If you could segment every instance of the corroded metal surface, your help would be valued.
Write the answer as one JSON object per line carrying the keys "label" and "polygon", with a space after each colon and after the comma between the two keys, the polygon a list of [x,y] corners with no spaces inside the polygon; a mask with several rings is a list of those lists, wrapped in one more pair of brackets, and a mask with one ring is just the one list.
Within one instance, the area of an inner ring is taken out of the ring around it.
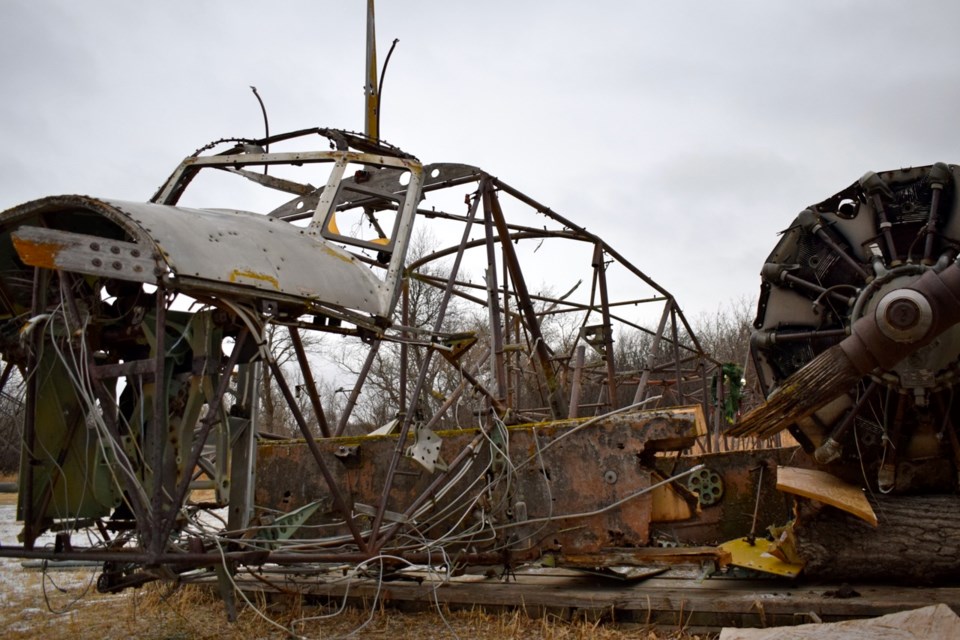
{"label": "corroded metal surface", "polygon": [[[651,524],[697,517],[697,498],[655,468],[656,458],[694,446],[715,447],[721,418],[706,393],[717,364],[705,353],[672,296],[602,239],[480,168],[453,164],[427,165],[389,145],[347,132],[315,128],[262,139],[214,143],[184,160],[150,202],[134,204],[73,195],[36,200],[0,214],[0,354],[26,374],[20,514],[24,547],[0,549],[2,556],[95,558],[108,562],[101,587],[110,591],[159,577],[142,565],[193,566],[331,561],[364,562],[387,554],[412,562],[460,559],[488,563],[536,557],[546,551],[588,553],[649,544]],[[228,208],[188,207],[193,189],[209,173],[280,193],[284,202]],[[585,274],[563,295],[530,289],[526,269],[549,251]],[[340,362],[320,362],[308,344],[309,336],[327,335],[350,346],[357,371],[334,382],[325,379]],[[261,395],[303,440],[255,446],[264,413],[256,406]],[[451,245],[406,256],[414,221],[442,227]],[[325,137],[334,151],[278,151],[276,146],[311,136]],[[616,341],[633,333],[644,356],[631,368]],[[383,413],[372,419],[357,418],[357,406],[380,392]],[[32,550],[42,532],[63,529],[57,550]],[[279,330],[288,335],[292,354],[283,362],[272,348]],[[90,546],[73,545],[68,531],[80,530],[97,542]],[[322,385],[340,384],[343,404],[321,394]],[[465,275],[468,263],[485,275],[482,284]],[[375,436],[386,424],[394,426],[393,436]]]}
{"label": "corroded metal surface", "polygon": [[[470,468],[448,491],[461,502],[457,510],[449,511],[456,500],[447,500],[413,518],[408,515],[387,517],[403,524],[412,534],[432,538],[439,532],[454,540],[481,518],[489,518],[487,526],[458,546],[480,549],[505,545],[513,549],[536,548],[584,553],[611,547],[647,545],[651,514],[651,494],[641,492],[650,487],[652,470],[641,462],[655,451],[674,450],[702,435],[694,415],[647,412],[616,415],[588,424],[584,420],[533,425],[517,425],[486,438],[469,462]],[[259,447],[257,503],[288,512],[318,500],[323,506],[310,524],[321,526],[343,520],[327,498],[323,478],[309,471],[312,455],[304,443],[280,442]],[[348,488],[348,500],[360,504],[361,515],[356,517],[362,528],[370,524],[363,507],[378,502],[387,472],[381,463],[396,446],[396,436],[357,438],[329,438],[318,445],[337,483]],[[393,514],[408,514],[408,508],[436,477],[409,456],[400,462],[386,508]],[[440,460],[450,460],[478,436],[476,429],[437,432],[441,443]],[[502,482],[495,474],[509,474],[512,481]],[[437,519],[436,513],[445,510],[450,513]]]}
{"label": "corroded metal surface", "polygon": [[656,524],[652,527],[654,539],[667,544],[694,545],[712,545],[753,533],[759,536],[765,535],[771,525],[782,525],[792,518],[792,501],[776,489],[776,467],[787,464],[798,467],[810,468],[816,463],[798,447],[787,448],[761,449],[658,459],[658,467],[666,473],[682,472],[698,464],[717,473],[724,482],[724,497],[714,505],[702,507],[699,517],[686,522]]}

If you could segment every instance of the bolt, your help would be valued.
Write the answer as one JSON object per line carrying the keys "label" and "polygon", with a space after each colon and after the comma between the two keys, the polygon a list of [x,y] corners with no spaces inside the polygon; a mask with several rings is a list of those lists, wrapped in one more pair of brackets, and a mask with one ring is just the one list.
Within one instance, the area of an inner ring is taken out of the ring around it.
{"label": "bolt", "polygon": [[902,298],[891,302],[886,310],[885,317],[887,321],[891,326],[901,330],[908,329],[916,325],[920,321],[921,311],[917,303],[910,299]]}
{"label": "bolt", "polygon": [[616,472],[612,470],[607,470],[604,475],[604,480],[609,484],[613,484],[617,482],[618,476]]}

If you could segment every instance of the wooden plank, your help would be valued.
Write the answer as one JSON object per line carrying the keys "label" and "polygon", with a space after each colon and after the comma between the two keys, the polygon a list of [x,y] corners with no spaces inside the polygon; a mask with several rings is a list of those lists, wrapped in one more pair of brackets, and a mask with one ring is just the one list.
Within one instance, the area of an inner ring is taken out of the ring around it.
{"label": "wooden plank", "polygon": [[[378,582],[375,578],[345,579],[341,573],[298,579],[288,576],[274,580],[281,589],[338,600],[346,596],[364,607],[375,601],[406,608],[432,608],[438,603],[455,608],[482,607],[493,610],[507,610],[521,607],[530,615],[583,613],[612,614],[618,622],[636,622],[666,626],[681,625],[717,630],[725,626],[756,626],[793,625],[811,621],[812,614],[825,621],[867,618],[943,603],[960,612],[960,587],[906,588],[896,585],[853,585],[859,597],[843,599],[827,596],[837,587],[828,585],[809,586],[786,580],[752,580],[718,577],[702,580],[664,576],[650,578],[637,583],[603,579],[588,575],[571,575],[566,571],[539,568],[534,570],[521,569],[506,582],[495,577],[443,580],[436,573],[420,572],[421,583],[400,580]],[[265,585],[241,574],[236,577],[244,589],[265,591]]]}

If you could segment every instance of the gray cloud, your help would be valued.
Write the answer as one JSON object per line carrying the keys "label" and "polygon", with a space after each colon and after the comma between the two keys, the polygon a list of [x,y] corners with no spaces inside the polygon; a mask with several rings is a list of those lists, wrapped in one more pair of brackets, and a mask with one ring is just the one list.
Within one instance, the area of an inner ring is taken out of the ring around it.
{"label": "gray cloud", "polygon": [[[483,3],[381,2],[377,5],[380,62],[394,36],[401,40],[385,81],[383,136],[426,160],[476,163],[605,237],[677,296],[687,311],[712,310],[724,300],[756,293],[759,267],[781,230],[798,210],[839,190],[867,170],[958,159],[951,119],[960,101],[960,42],[954,37],[960,6],[950,2],[713,2],[639,3],[557,1],[548,5],[500,0]],[[317,125],[361,129],[364,3],[283,2],[268,6],[251,0],[152,3],[9,0],[0,4],[0,124],[6,151],[0,158],[0,208],[50,193],[77,192],[146,199],[182,157],[211,138],[262,133],[261,113],[247,86],[256,84],[267,102],[274,131]]]}

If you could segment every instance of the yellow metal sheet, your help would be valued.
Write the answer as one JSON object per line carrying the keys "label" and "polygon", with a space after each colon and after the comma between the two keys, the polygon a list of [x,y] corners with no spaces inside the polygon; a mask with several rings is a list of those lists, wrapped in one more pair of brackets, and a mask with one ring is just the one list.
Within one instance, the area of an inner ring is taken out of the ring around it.
{"label": "yellow metal sheet", "polygon": [[769,553],[772,543],[764,538],[757,538],[751,546],[747,538],[739,538],[719,545],[720,549],[730,554],[730,564],[740,567],[787,577],[796,577],[802,569],[802,565],[784,562]]}
{"label": "yellow metal sheet", "polygon": [[878,524],[877,516],[861,489],[845,482],[828,473],[815,470],[779,466],[777,476],[777,490],[813,499],[838,508],[866,521],[876,528]]}

